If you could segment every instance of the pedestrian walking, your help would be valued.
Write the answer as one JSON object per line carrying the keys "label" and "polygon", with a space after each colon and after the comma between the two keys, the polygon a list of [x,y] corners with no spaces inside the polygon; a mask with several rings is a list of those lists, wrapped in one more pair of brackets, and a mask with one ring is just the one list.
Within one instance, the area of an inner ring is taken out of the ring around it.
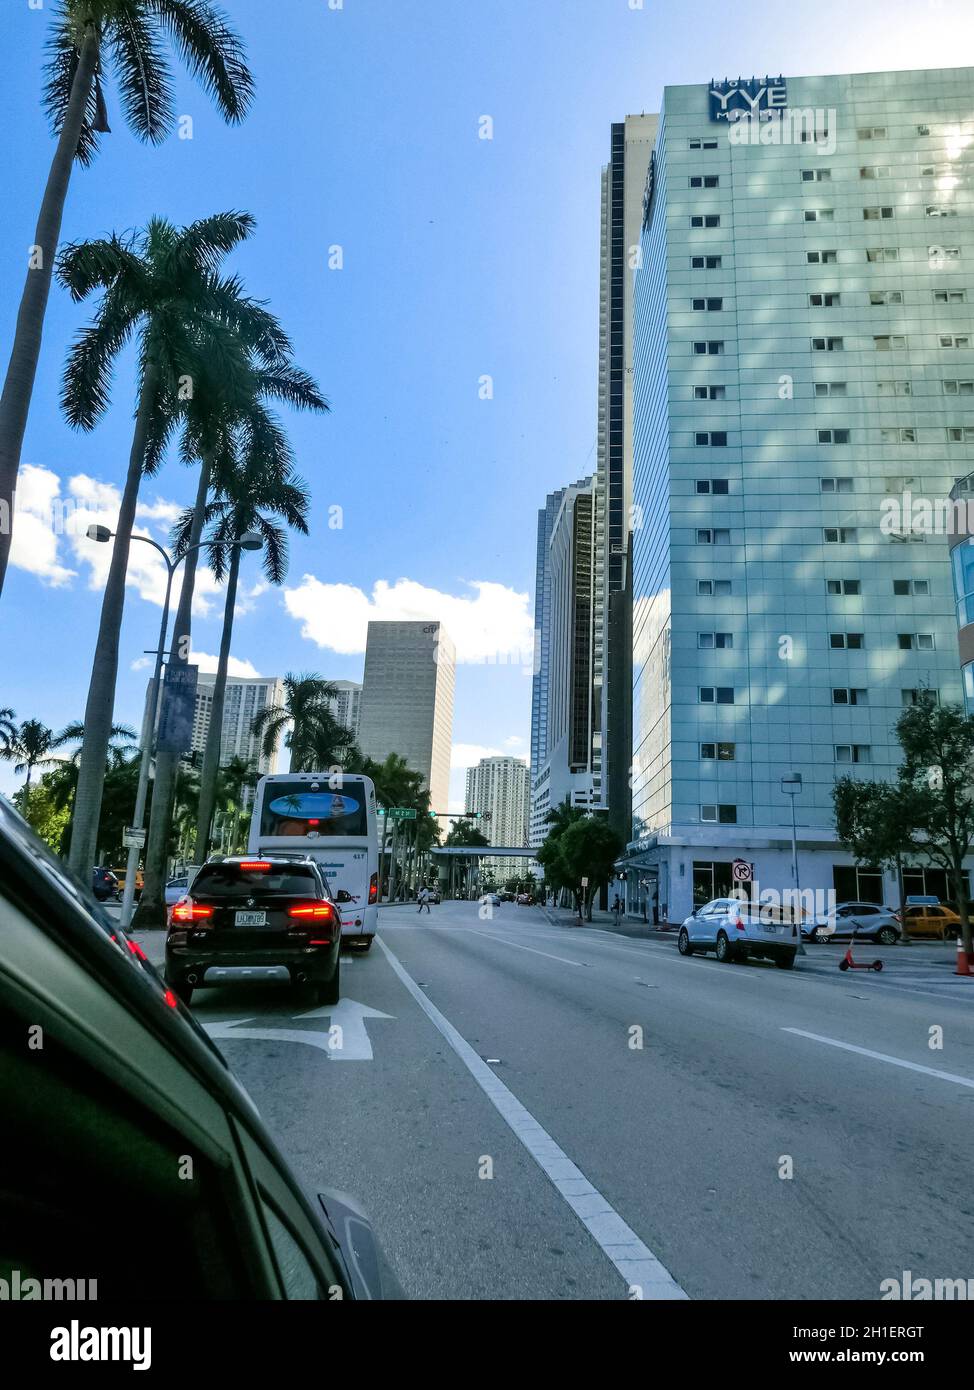
{"label": "pedestrian walking", "polygon": [[419,905],[418,910],[420,914],[425,906],[428,914],[430,914],[430,896],[427,888],[424,885],[420,890],[417,896]]}
{"label": "pedestrian walking", "polygon": [[612,910],[615,924],[618,928],[621,919],[622,911],[622,902],[620,896],[616,893],[612,906]]}

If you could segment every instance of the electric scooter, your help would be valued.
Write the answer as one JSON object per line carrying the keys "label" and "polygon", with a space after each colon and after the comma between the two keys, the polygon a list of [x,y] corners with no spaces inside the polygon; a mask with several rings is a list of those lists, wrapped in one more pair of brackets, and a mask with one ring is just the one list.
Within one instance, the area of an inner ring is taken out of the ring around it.
{"label": "electric scooter", "polygon": [[883,960],[877,959],[870,963],[859,963],[854,960],[852,953],[852,945],[855,939],[855,930],[851,941],[843,958],[838,962],[839,971],[856,970],[872,970],[878,972],[883,969]]}

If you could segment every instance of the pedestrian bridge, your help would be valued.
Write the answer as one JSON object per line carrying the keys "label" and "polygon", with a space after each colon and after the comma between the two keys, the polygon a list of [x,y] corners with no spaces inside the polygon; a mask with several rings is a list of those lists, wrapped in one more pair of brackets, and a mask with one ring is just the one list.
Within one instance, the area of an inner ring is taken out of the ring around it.
{"label": "pedestrian bridge", "polygon": [[533,859],[537,852],[535,848],[527,847],[510,847],[489,845],[491,846],[466,846],[432,847],[430,851],[431,855],[446,858],[465,858],[463,859],[490,857],[516,857]]}

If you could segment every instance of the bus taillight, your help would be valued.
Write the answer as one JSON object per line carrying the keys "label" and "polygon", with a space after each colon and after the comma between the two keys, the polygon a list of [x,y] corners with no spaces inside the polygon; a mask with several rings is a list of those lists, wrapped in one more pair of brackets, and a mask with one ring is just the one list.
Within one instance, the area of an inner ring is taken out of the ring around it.
{"label": "bus taillight", "polygon": [[373,904],[377,901],[378,893],[378,872],[371,874],[370,881],[368,899],[369,904]]}

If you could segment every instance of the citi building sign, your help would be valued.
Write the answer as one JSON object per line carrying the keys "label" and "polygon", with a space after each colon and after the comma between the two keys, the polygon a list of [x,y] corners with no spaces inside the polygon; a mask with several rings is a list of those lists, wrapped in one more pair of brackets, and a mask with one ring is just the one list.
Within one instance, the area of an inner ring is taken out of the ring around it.
{"label": "citi building sign", "polygon": [[712,81],[709,92],[711,120],[732,122],[747,117],[760,120],[769,120],[783,111],[788,105],[786,80],[780,76],[776,78],[725,80],[721,82]]}

